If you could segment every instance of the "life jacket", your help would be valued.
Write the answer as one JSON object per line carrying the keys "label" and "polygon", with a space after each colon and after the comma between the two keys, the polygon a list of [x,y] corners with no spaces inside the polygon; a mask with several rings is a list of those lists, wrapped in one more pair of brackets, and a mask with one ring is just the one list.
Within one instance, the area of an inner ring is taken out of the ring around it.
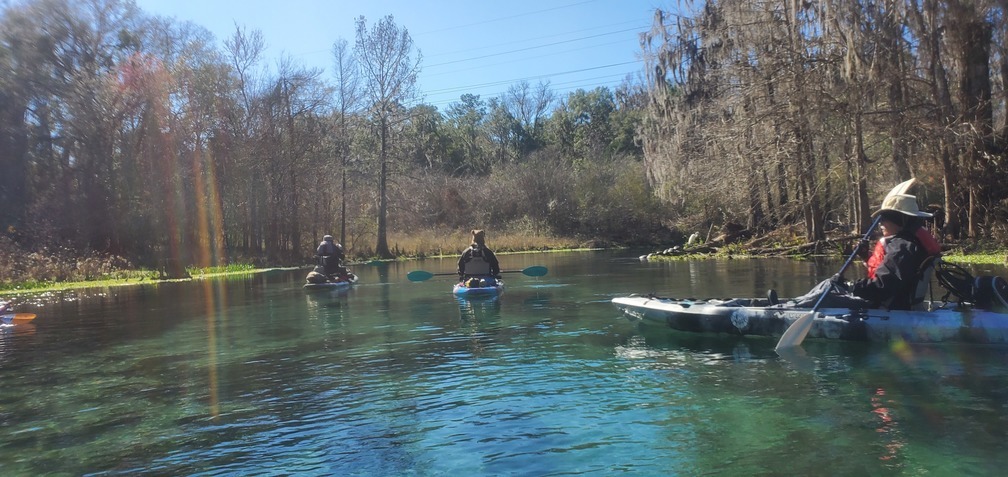
{"label": "life jacket", "polygon": [[490,275],[490,264],[484,257],[483,247],[470,247],[470,259],[465,263],[464,270],[464,275]]}
{"label": "life jacket", "polygon": [[885,253],[885,242],[888,237],[882,237],[877,241],[871,254],[866,263],[867,269],[867,275],[869,279],[874,279],[876,275],[876,271],[883,261]]}
{"label": "life jacket", "polygon": [[317,252],[317,254],[321,256],[338,255],[340,247],[333,242],[324,241],[320,243]]}

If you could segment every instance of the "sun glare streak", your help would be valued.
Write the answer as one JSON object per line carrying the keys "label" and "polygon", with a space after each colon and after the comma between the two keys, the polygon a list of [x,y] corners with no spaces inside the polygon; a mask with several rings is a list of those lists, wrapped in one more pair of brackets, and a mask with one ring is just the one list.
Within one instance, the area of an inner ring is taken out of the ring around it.
{"label": "sun glare streak", "polygon": [[219,419],[220,410],[219,399],[218,368],[217,325],[218,315],[222,323],[226,322],[227,315],[226,296],[224,292],[226,287],[226,281],[202,280],[205,298],[205,313],[207,321],[207,358],[209,407],[210,415],[215,424]]}
{"label": "sun glare streak", "polygon": [[894,339],[889,346],[891,350],[899,359],[905,363],[911,362],[914,358],[913,351],[907,342],[901,339]]}
{"label": "sun glare streak", "polygon": [[194,190],[193,192],[195,196],[196,228],[197,233],[195,239],[197,245],[196,250],[196,262],[198,266],[203,268],[211,266],[210,240],[208,219],[207,194],[206,185],[204,181],[204,173],[203,166],[205,162],[202,147],[197,146],[193,153]]}
{"label": "sun glare streak", "polygon": [[198,267],[208,267],[227,263],[223,245],[223,210],[218,188],[214,162],[208,155],[203,147],[197,146],[193,155],[194,187],[194,197],[196,213],[195,221],[196,233],[195,239],[196,245],[196,254],[194,258]]}
{"label": "sun glare streak", "polygon": [[212,207],[210,218],[210,227],[213,231],[213,240],[210,241],[213,247],[213,258],[215,263],[220,264],[226,263],[227,259],[224,247],[223,210],[222,199],[219,193],[215,164],[211,157],[206,163],[208,180],[207,184],[208,200],[209,198],[208,208]]}

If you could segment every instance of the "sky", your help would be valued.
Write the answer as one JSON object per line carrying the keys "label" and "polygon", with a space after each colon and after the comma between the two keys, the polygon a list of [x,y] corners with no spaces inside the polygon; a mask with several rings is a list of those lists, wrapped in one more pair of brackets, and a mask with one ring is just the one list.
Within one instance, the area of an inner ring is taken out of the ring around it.
{"label": "sky", "polygon": [[444,110],[463,94],[478,94],[484,101],[505,93],[509,87],[523,80],[533,85],[546,80],[560,99],[578,88],[590,90],[602,85],[614,90],[630,74],[639,78],[644,70],[638,34],[649,29],[656,8],[672,8],[669,0],[537,0],[484,1],[476,0],[245,0],[240,2],[219,0],[135,0],[138,7],[148,14],[192,22],[212,32],[223,50],[223,41],[234,33],[236,26],[261,32],[267,47],[265,62],[274,71],[278,59],[286,55],[307,67],[325,69],[324,76],[332,80],[332,44],[343,38],[352,48],[355,38],[355,19],[363,15],[369,28],[386,15],[392,15],[396,24],[409,32],[422,59],[417,86],[424,102]]}

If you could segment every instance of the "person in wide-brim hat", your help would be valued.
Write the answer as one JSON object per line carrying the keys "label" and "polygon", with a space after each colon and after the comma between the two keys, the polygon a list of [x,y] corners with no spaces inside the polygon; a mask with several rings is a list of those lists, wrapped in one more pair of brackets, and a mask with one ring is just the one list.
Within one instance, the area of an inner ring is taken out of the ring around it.
{"label": "person in wide-brim hat", "polygon": [[867,277],[850,283],[839,274],[820,283],[807,294],[793,300],[800,306],[810,306],[829,288],[837,290],[824,297],[825,306],[855,308],[883,308],[899,310],[909,310],[920,300],[918,285],[924,276],[922,266],[927,258],[940,253],[940,246],[927,229],[923,227],[923,219],[933,216],[919,209],[916,196],[906,194],[905,190],[912,184],[912,180],[903,183],[886,196],[878,210],[871,215],[879,217],[879,224],[882,234],[866,264],[868,268]]}
{"label": "person in wide-brim hat", "polygon": [[853,282],[848,288],[853,295],[869,301],[876,307],[880,306],[891,309],[910,309],[920,297],[916,296],[918,283],[921,279],[921,266],[927,257],[940,254],[941,249],[936,239],[924,226],[923,220],[934,215],[920,210],[916,196],[904,193],[891,193],[884,198],[880,207],[872,216],[880,216],[879,224],[882,235],[867,263],[867,278]]}
{"label": "person in wide-brim hat", "polygon": [[905,194],[892,194],[885,198],[879,210],[872,214],[874,216],[887,212],[893,212],[910,216],[924,218],[931,218],[933,214],[919,210],[916,196]]}

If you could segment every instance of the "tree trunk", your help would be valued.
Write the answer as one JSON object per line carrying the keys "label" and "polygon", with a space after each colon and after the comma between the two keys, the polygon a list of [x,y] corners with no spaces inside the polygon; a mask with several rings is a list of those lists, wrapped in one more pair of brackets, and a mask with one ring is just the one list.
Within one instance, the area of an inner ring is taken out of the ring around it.
{"label": "tree trunk", "polygon": [[387,237],[387,206],[388,202],[387,193],[387,177],[388,173],[387,164],[387,146],[388,124],[383,112],[380,127],[380,166],[379,189],[379,203],[377,235],[376,254],[381,258],[393,258],[388,246]]}
{"label": "tree trunk", "polygon": [[855,120],[855,162],[856,216],[858,229],[858,233],[863,234],[870,225],[870,210],[866,169],[867,157],[864,151],[863,122],[862,116],[858,114]]}

